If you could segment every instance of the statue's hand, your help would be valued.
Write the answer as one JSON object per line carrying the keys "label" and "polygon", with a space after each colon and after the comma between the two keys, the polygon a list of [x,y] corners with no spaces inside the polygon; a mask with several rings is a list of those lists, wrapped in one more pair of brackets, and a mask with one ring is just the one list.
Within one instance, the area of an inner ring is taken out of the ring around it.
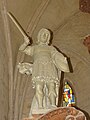
{"label": "statue's hand", "polygon": [[24,43],[20,46],[19,50],[22,51],[30,44],[30,40],[28,36],[25,36],[24,39]]}
{"label": "statue's hand", "polygon": [[24,36],[24,41],[26,44],[30,44],[30,38],[28,36]]}
{"label": "statue's hand", "polygon": [[20,73],[23,74],[31,75],[32,73],[32,63],[20,63],[17,65],[17,69],[18,68]]}
{"label": "statue's hand", "polygon": [[22,51],[28,46],[28,44],[24,42],[20,47],[19,50]]}

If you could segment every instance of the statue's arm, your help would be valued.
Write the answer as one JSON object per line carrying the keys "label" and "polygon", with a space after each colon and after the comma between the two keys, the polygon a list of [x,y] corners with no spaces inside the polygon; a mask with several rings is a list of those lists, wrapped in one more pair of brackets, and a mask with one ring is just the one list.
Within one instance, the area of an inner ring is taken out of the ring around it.
{"label": "statue's arm", "polygon": [[30,41],[29,37],[25,36],[24,39],[24,43],[20,46],[19,50],[22,51],[24,51],[29,44],[30,46]]}
{"label": "statue's arm", "polygon": [[25,39],[23,44],[20,46],[19,50],[23,52],[28,55],[31,55],[32,57],[33,53],[33,49],[34,47],[30,45],[30,42],[28,41],[30,41],[28,37],[25,37],[27,38],[23,38]]}
{"label": "statue's arm", "polygon": [[56,50],[56,48],[52,47],[52,58],[54,63],[58,69],[64,72],[70,72],[69,67],[69,66],[68,62],[67,57],[66,58],[63,54]]}
{"label": "statue's arm", "polygon": [[23,51],[24,53],[28,55],[33,56],[33,46],[27,46]]}

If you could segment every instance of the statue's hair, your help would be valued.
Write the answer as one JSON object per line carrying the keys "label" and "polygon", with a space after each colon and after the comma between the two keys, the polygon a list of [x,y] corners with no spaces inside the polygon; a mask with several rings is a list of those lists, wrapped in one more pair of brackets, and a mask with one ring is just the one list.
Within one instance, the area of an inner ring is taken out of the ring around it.
{"label": "statue's hair", "polygon": [[42,33],[44,32],[49,34],[46,44],[49,44],[50,40],[51,34],[49,30],[45,28],[44,28],[40,29],[40,30],[37,37],[38,41],[37,43],[40,43],[40,38]]}

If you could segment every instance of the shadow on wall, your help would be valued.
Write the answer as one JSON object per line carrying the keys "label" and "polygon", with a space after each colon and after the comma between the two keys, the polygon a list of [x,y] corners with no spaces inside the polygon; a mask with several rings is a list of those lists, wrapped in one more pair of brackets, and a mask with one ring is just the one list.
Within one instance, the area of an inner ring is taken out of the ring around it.
{"label": "shadow on wall", "polygon": [[85,114],[86,118],[86,120],[90,120],[90,116],[87,112],[76,106],[74,107],[79,110]]}
{"label": "shadow on wall", "polygon": [[63,84],[64,76],[64,72],[61,72],[61,74],[60,85],[59,89],[58,102],[58,107],[60,107],[62,103],[62,99],[63,89]]}

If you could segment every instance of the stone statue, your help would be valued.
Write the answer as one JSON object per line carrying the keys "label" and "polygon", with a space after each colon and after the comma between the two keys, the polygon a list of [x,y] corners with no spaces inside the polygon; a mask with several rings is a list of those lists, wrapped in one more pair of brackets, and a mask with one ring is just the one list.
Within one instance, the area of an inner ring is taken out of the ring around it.
{"label": "stone statue", "polygon": [[41,110],[40,113],[41,115],[41,111],[44,111],[45,113],[45,109],[47,112],[47,109],[51,109],[56,107],[58,102],[58,90],[60,81],[60,71],[67,72],[69,72],[69,69],[67,59],[64,55],[56,50],[56,48],[51,45],[49,45],[50,40],[51,36],[51,34],[49,30],[44,28],[42,28],[39,32],[37,37],[38,41],[36,45],[30,45],[30,41],[27,35],[25,35],[25,33],[20,27],[15,20],[15,18],[11,15],[13,14],[8,13],[9,17],[11,18],[18,28],[23,35],[24,37],[24,43],[20,46],[19,50],[25,53],[26,54],[31,56],[33,60],[33,63],[19,63],[18,68],[19,68],[19,72],[22,74],[26,73],[28,75],[32,75],[32,83],[35,89],[35,94],[34,98],[32,102],[32,105],[31,110],[35,112],[32,113],[40,112],[38,111]]}
{"label": "stone statue", "polygon": [[[25,71],[20,73],[32,74],[32,83],[34,87],[36,92],[35,93],[35,97],[38,104],[38,109],[42,109],[47,108],[52,109],[50,108],[56,107],[57,104],[56,99],[58,94],[57,91],[57,86],[59,86],[59,76],[58,72],[60,71],[69,72],[69,68],[68,66],[67,59],[64,55],[57,51],[55,47],[49,45],[48,46],[51,35],[49,30],[44,28],[42,28],[39,32],[37,37],[38,41],[37,44],[32,46],[30,45],[29,40],[26,40],[25,41],[20,47],[19,50],[23,51],[26,54],[32,56],[33,60],[33,64],[27,63],[20,63],[18,67],[19,67],[19,71],[21,67],[21,71],[23,70],[27,70]],[[27,41],[29,42],[25,42]],[[32,72],[29,72],[30,71]],[[44,101],[46,102],[43,102]]]}

